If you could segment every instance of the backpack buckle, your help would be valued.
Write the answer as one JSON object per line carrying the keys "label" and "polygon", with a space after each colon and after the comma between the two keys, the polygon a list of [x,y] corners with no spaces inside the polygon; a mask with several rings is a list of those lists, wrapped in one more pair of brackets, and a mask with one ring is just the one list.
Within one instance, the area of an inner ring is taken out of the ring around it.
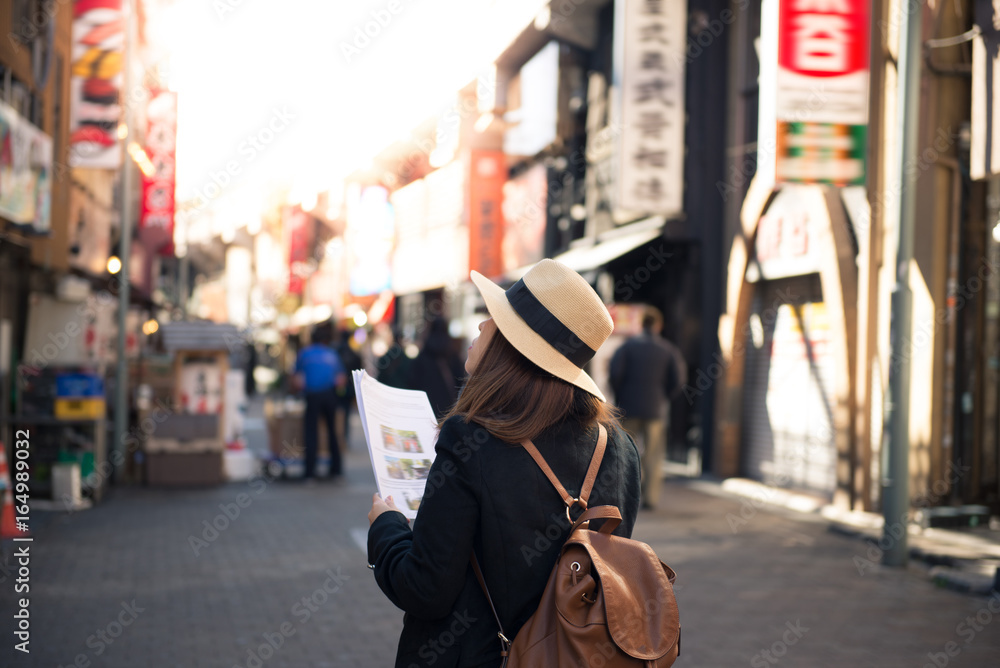
{"label": "backpack buckle", "polygon": [[572,526],[575,522],[571,517],[570,513],[570,509],[574,506],[579,506],[583,511],[587,511],[587,502],[579,498],[573,498],[571,503],[567,504],[566,509],[566,516],[569,523]]}

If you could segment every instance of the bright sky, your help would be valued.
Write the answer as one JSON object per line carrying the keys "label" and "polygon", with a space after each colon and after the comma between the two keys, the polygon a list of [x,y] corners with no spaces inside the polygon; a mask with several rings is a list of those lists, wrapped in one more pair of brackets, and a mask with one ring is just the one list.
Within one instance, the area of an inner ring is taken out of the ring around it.
{"label": "bright sky", "polygon": [[[509,38],[481,18],[498,0],[178,0],[158,18],[151,13],[147,34],[152,42],[162,42],[170,52],[169,86],[179,92],[178,197],[182,201],[203,190],[211,178],[235,163],[239,171],[228,190],[263,187],[279,182],[305,189],[324,190],[397,138],[405,138],[417,123],[446,106],[459,87],[473,80],[497,54],[497,45]],[[529,21],[538,0],[506,0],[505,15],[514,4],[525,7]],[[375,30],[377,17],[382,21],[377,36],[359,38],[357,28]],[[358,50],[346,54],[344,44]]]}

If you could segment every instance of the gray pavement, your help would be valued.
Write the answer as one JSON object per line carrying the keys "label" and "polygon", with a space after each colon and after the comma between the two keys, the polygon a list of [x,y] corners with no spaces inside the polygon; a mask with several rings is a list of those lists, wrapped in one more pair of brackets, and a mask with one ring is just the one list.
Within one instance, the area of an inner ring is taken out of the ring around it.
{"label": "gray pavement", "polygon": [[[386,601],[373,581],[361,546],[373,483],[366,449],[353,437],[347,484],[241,483],[205,490],[117,489],[95,509],[53,517],[37,534],[31,549],[31,655],[13,652],[14,582],[9,576],[0,585],[0,666],[202,667],[372,667],[392,665],[402,614]],[[861,540],[830,531],[823,519],[770,508],[754,508],[706,483],[675,480],[665,482],[662,510],[641,514],[635,537],[645,540],[679,573],[677,592],[683,627],[682,655],[675,666],[879,666],[1000,666],[1000,602],[934,587],[919,563],[899,572],[868,563],[868,547]]]}

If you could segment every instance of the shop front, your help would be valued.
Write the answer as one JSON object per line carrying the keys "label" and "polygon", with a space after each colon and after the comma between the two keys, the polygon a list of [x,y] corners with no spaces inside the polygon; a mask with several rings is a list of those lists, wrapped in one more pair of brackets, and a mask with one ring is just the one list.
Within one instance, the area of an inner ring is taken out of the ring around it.
{"label": "shop front", "polygon": [[854,393],[854,342],[856,295],[855,245],[842,202],[835,189],[821,186],[786,185],[768,198],[748,231],[749,251],[743,263],[738,247],[732,254],[729,267],[743,277],[729,296],[733,319],[723,321],[723,365],[726,369],[716,463],[718,472],[725,476],[740,475],[774,486],[804,491],[829,502],[849,503],[858,456],[853,447]]}

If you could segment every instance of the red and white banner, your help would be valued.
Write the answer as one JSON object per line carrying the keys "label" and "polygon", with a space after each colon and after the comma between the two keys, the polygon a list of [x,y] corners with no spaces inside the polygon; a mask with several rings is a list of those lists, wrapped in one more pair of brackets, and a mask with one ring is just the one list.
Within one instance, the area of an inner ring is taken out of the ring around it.
{"label": "red and white banner", "polygon": [[287,289],[288,294],[303,295],[305,284],[312,272],[309,263],[311,246],[313,241],[314,219],[299,206],[284,206],[282,218],[284,233],[286,240],[289,274]]}
{"label": "red and white banner", "polygon": [[761,55],[761,95],[759,173],[774,175],[778,182],[827,183],[845,185],[864,183],[868,115],[870,8],[867,0],[765,0],[762,18]]}
{"label": "red and white banner", "polygon": [[153,241],[156,247],[170,246],[173,238],[175,207],[177,112],[177,95],[173,91],[151,90],[147,108],[146,153],[154,168],[153,175],[143,174],[140,225],[143,239]]}
{"label": "red and white banner", "polygon": [[74,4],[70,124],[70,165],[76,167],[116,169],[121,165],[121,150],[117,136],[117,128],[122,116],[119,98],[123,77],[123,64],[125,33],[125,20],[122,8],[122,0],[77,0]]}

